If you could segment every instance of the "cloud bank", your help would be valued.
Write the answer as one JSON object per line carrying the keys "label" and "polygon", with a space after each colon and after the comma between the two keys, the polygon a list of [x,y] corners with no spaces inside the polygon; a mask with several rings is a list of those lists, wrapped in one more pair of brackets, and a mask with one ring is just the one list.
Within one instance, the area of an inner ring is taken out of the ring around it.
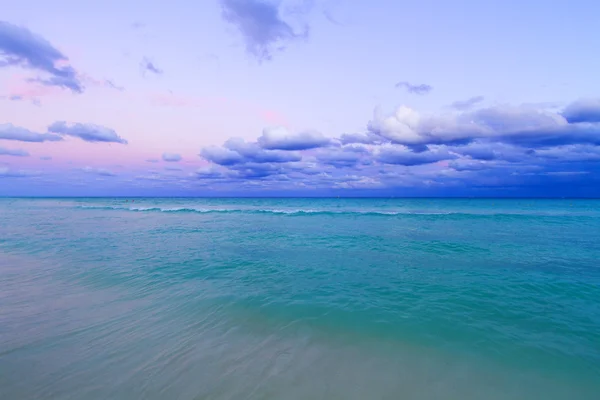
{"label": "cloud bank", "polygon": [[569,183],[589,188],[600,183],[600,120],[600,103],[591,100],[572,103],[559,112],[527,106],[499,106],[446,114],[422,114],[406,106],[398,107],[392,114],[376,109],[364,132],[347,133],[337,137],[327,137],[317,132],[289,132],[282,128],[268,128],[253,143],[231,138],[221,146],[208,146],[199,153],[211,165],[193,174],[196,179],[207,184],[227,186],[296,189],[367,189],[374,190],[412,188],[436,188],[443,191],[452,188],[486,189],[560,186]]}

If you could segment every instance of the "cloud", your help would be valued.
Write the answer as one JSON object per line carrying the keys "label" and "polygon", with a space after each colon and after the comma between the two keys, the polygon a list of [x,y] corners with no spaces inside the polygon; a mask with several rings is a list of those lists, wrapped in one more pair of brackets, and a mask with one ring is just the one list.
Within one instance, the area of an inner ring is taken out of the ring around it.
{"label": "cloud", "polygon": [[113,81],[109,80],[105,80],[104,83],[105,86],[119,91],[123,91],[126,89],[122,86],[119,86],[114,83]]}
{"label": "cloud", "polygon": [[0,167],[0,178],[16,178],[29,177],[38,176],[41,174],[40,173],[36,171],[20,170],[15,170],[4,167]]}
{"label": "cloud", "polygon": [[471,108],[477,104],[482,102],[485,98],[482,96],[475,96],[466,100],[460,101],[456,101],[451,104],[451,107],[457,110],[466,110]]}
{"label": "cloud", "polygon": [[182,158],[181,155],[173,153],[163,153],[162,156],[162,160],[168,162],[177,162],[181,161]]}
{"label": "cloud", "polygon": [[[423,114],[403,105],[390,115],[376,109],[365,133],[345,133],[338,137],[328,138],[314,131],[293,134],[281,128],[267,128],[254,142],[233,138],[221,145],[202,148],[201,155],[212,164],[193,176],[214,187],[291,190],[386,190],[393,192],[402,189],[403,194],[409,189],[422,194],[438,191],[456,190],[462,194],[485,191],[495,195],[502,194],[497,191],[511,187],[512,193],[533,194],[545,187],[555,191],[571,179],[581,188],[600,187],[600,123],[586,121],[568,122],[565,110],[577,108],[571,104],[560,112],[541,105],[502,105],[476,110],[460,110],[445,114]],[[600,188],[593,193],[600,195]]]}
{"label": "cloud", "polygon": [[399,82],[394,86],[397,88],[403,88],[408,91],[408,92],[413,94],[422,95],[427,94],[433,90],[433,86],[426,84],[412,84],[408,82],[404,81],[400,82]]}
{"label": "cloud", "polygon": [[52,159],[52,157],[50,156],[42,156],[41,155],[40,160],[47,161],[53,160]]}
{"label": "cloud", "polygon": [[298,153],[289,151],[271,150],[265,150],[256,143],[249,143],[239,138],[232,138],[225,142],[223,146],[211,146],[203,149],[200,155],[205,159],[219,165],[226,166],[231,166],[252,163],[258,164],[269,163],[283,163],[296,161],[300,161],[301,157]]}
{"label": "cloud", "polygon": [[57,121],[48,127],[48,130],[53,133],[70,136],[77,137],[87,142],[102,142],[127,144],[128,142],[122,138],[112,129],[93,124],[87,124],[77,123],[69,125],[63,121]]}
{"label": "cloud", "polygon": [[118,175],[106,169],[100,168],[95,168],[87,166],[80,169],[83,172],[90,174],[111,177],[117,176]]}
{"label": "cloud", "polygon": [[0,156],[4,155],[11,156],[23,157],[27,157],[30,155],[27,151],[20,149],[9,149],[1,147],[0,148]]}
{"label": "cloud", "polygon": [[381,138],[377,135],[376,135],[369,132],[365,133],[350,133],[342,134],[339,141],[343,144],[350,144],[354,143],[365,144],[375,144],[381,141]]}
{"label": "cloud", "polygon": [[260,61],[271,60],[274,52],[283,50],[289,42],[307,37],[309,31],[306,27],[304,32],[296,33],[292,27],[286,22],[281,19],[278,7],[277,5],[265,0],[220,0],[222,11],[222,15],[225,20],[236,27],[242,35],[245,42],[247,52]]}
{"label": "cloud", "polygon": [[153,163],[157,163],[160,161],[157,159],[147,159],[146,162]]}
{"label": "cloud", "polygon": [[63,87],[78,93],[83,92],[84,88],[74,68],[68,65],[64,65],[69,59],[42,37],[33,33],[26,28],[14,25],[7,22],[0,21],[0,63],[0,67],[17,65],[29,69],[45,73],[49,77],[41,78],[35,78],[31,80],[45,85]]}
{"label": "cloud", "polygon": [[293,134],[289,133],[285,128],[278,127],[280,128],[267,128],[263,130],[262,136],[258,138],[258,143],[263,149],[278,150],[304,150],[327,146],[331,141],[323,136],[320,132],[314,131],[306,131]]}
{"label": "cloud", "polygon": [[562,114],[569,123],[585,123],[583,122],[595,123],[600,122],[600,99],[587,99],[574,102],[566,107]]}
{"label": "cloud", "polygon": [[424,152],[415,152],[403,146],[394,146],[392,147],[387,147],[380,150],[377,155],[377,160],[382,163],[387,164],[392,164],[410,166],[420,165],[433,163],[444,160],[454,159],[456,156],[450,153],[444,148],[440,149],[423,151]]}
{"label": "cloud", "polygon": [[9,123],[7,124],[0,124],[0,139],[9,140],[28,142],[60,141],[64,139],[60,136],[55,134],[49,133],[38,133],[25,129],[26,128],[17,127]]}
{"label": "cloud", "polygon": [[148,58],[144,57],[141,62],[140,65],[144,74],[147,70],[148,71],[157,75],[161,75],[164,71],[156,66],[153,62],[148,59]]}
{"label": "cloud", "polygon": [[197,170],[193,173],[194,176],[200,179],[213,179],[222,178],[223,176],[223,172],[211,166],[212,167],[201,168]]}
{"label": "cloud", "polygon": [[219,165],[228,166],[240,163],[243,161],[243,157],[238,153],[229,149],[218,146],[209,146],[201,150],[200,156],[207,160]]}
{"label": "cloud", "polygon": [[327,165],[331,165],[335,167],[352,167],[362,162],[364,164],[369,163],[368,159],[371,154],[367,149],[356,147],[349,147],[341,149],[323,149],[316,155],[316,159],[322,164]]}
{"label": "cloud", "polygon": [[430,144],[446,144],[453,145],[466,144],[478,139],[482,139],[522,146],[539,147],[581,143],[600,144],[600,127],[596,124],[586,124],[570,123],[559,113],[527,107],[501,106],[487,108],[455,115],[425,116],[406,106],[401,106],[392,115],[385,115],[377,109],[372,120],[368,124],[368,131],[394,143],[419,147]]}
{"label": "cloud", "polygon": [[[267,151],[263,148],[266,146],[260,146],[254,143],[246,143],[243,139],[231,138],[223,145],[228,149],[236,152],[242,156],[247,161],[259,163],[278,163],[285,162],[298,161],[302,158],[298,153],[287,151],[278,151],[276,145],[274,150],[273,147],[267,147]],[[285,148],[282,150],[297,150],[293,148]]]}
{"label": "cloud", "polygon": [[449,162],[449,167],[457,171],[478,171],[491,168],[494,165],[484,161],[468,159],[460,159],[458,160],[453,160]]}

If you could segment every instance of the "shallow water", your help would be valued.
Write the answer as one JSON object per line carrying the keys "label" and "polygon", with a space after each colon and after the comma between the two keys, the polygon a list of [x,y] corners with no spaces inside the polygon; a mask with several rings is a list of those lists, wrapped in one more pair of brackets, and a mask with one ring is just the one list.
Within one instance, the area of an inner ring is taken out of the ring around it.
{"label": "shallow water", "polygon": [[600,200],[343,199],[134,199],[0,199],[0,399],[463,399],[600,399]]}

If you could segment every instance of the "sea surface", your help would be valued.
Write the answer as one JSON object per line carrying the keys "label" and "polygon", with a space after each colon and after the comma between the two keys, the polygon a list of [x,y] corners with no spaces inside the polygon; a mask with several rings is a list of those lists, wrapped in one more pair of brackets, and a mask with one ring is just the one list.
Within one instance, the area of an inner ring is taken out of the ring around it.
{"label": "sea surface", "polygon": [[80,199],[0,199],[0,399],[453,399],[541,399],[600,400],[600,200],[463,199]]}

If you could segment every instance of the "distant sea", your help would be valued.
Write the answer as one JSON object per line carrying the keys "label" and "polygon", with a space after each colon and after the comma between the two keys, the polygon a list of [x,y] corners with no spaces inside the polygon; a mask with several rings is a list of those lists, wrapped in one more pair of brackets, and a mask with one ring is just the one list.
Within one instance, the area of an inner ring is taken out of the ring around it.
{"label": "distant sea", "polygon": [[457,399],[541,399],[600,400],[600,200],[463,199],[80,199],[0,199],[0,399]]}

